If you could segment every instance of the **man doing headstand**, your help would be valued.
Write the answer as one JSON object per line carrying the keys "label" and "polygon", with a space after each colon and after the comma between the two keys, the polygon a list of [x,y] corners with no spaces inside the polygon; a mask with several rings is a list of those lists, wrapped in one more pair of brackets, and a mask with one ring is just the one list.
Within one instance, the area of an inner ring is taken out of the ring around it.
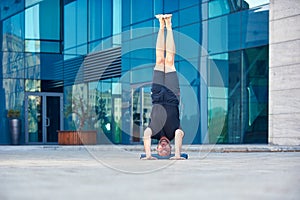
{"label": "man doing headstand", "polygon": [[[153,79],[151,91],[152,103],[153,105],[151,115],[151,120],[149,125],[144,132],[144,147],[146,155],[145,159],[157,159],[151,156],[151,138],[159,140],[157,150],[158,155],[163,156],[169,156],[171,153],[171,148],[170,141],[175,138],[175,156],[169,159],[184,159],[181,155],[182,139],[185,133],[180,129],[179,108],[179,98],[180,92],[179,83],[176,70],[174,63],[175,53],[175,46],[172,29],[171,19],[172,15],[170,14],[165,15],[156,15],[160,23],[160,27],[157,38],[156,47],[156,63],[154,69]],[[165,44],[164,33],[165,26],[167,30],[166,38],[166,42]]]}

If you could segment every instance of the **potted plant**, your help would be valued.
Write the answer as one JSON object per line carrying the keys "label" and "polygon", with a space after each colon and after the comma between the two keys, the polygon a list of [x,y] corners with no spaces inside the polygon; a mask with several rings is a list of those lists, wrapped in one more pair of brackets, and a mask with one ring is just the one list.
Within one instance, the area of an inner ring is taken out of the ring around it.
{"label": "potted plant", "polygon": [[21,129],[20,110],[14,109],[10,109],[9,111],[8,109],[7,115],[9,123],[9,130],[11,139],[11,143],[14,145],[20,144],[19,143],[21,133]]}
{"label": "potted plant", "polygon": [[[65,112],[64,113],[66,118],[71,118],[72,120],[73,126],[72,130],[62,130],[58,131],[58,143],[64,145],[80,145],[84,144],[88,145],[92,145],[97,143],[97,132],[95,129],[95,125],[100,119],[103,113],[100,110],[100,105],[91,105],[86,98],[82,95],[73,95],[69,94],[67,97],[67,103],[64,108]],[[94,102],[97,104],[98,99]]]}

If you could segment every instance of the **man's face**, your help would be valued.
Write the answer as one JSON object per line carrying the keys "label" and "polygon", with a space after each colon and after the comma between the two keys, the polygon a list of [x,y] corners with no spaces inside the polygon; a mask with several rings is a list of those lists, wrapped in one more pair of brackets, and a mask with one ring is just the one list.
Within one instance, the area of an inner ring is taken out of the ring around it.
{"label": "man's face", "polygon": [[158,155],[163,156],[169,156],[171,153],[171,149],[170,142],[166,137],[162,137],[160,140],[158,145],[157,148]]}

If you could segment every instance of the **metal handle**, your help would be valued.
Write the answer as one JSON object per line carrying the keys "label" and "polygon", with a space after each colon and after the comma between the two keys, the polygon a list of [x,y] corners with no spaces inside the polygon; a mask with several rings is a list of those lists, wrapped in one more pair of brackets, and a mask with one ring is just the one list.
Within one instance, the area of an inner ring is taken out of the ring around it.
{"label": "metal handle", "polygon": [[247,87],[248,95],[248,124],[250,127],[252,123],[251,122],[251,117],[252,113],[251,108],[251,92],[250,87]]}
{"label": "metal handle", "polygon": [[50,125],[50,120],[47,116],[46,118],[46,127],[49,127]]}

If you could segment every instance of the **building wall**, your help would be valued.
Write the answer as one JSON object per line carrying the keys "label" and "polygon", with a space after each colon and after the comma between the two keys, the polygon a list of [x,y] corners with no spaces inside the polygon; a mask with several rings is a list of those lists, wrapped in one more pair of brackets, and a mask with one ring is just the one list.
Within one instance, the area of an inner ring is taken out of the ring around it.
{"label": "building wall", "polygon": [[269,144],[288,145],[300,145],[300,125],[299,121],[300,117],[300,0],[288,0],[282,1],[270,0],[270,19],[269,23],[270,27],[270,40],[269,45],[270,55],[269,59],[270,63],[269,76]]}
{"label": "building wall", "polygon": [[[34,132],[23,126],[30,121],[26,117],[31,116],[28,110],[34,114],[38,109],[26,109],[26,95],[30,92],[58,92],[64,94],[64,105],[69,105],[71,98],[79,96],[91,105],[98,105],[101,109],[102,117],[93,126],[109,143],[136,144],[142,143],[143,129],[148,123],[150,112],[149,107],[153,66],[155,62],[155,45],[159,23],[154,14],[161,13],[173,13],[172,22],[176,47],[175,65],[179,74],[181,91],[181,126],[186,133],[184,144],[217,143],[268,143],[268,85],[269,0],[188,0],[159,0],[155,1],[143,0],[52,0],[34,1],[30,0],[10,1],[0,1],[0,7],[7,11],[0,13],[0,128],[3,132],[0,136],[0,144],[10,144],[6,113],[9,108],[20,108],[23,122],[21,144],[27,143],[24,138]],[[64,129],[76,129],[77,118],[72,115],[64,118]],[[45,116],[41,121],[37,117],[33,120],[46,124]],[[33,129],[44,135],[49,132]],[[108,55],[115,56],[107,62]],[[135,126],[137,135],[133,135]],[[144,105],[140,103],[144,98]]]}

